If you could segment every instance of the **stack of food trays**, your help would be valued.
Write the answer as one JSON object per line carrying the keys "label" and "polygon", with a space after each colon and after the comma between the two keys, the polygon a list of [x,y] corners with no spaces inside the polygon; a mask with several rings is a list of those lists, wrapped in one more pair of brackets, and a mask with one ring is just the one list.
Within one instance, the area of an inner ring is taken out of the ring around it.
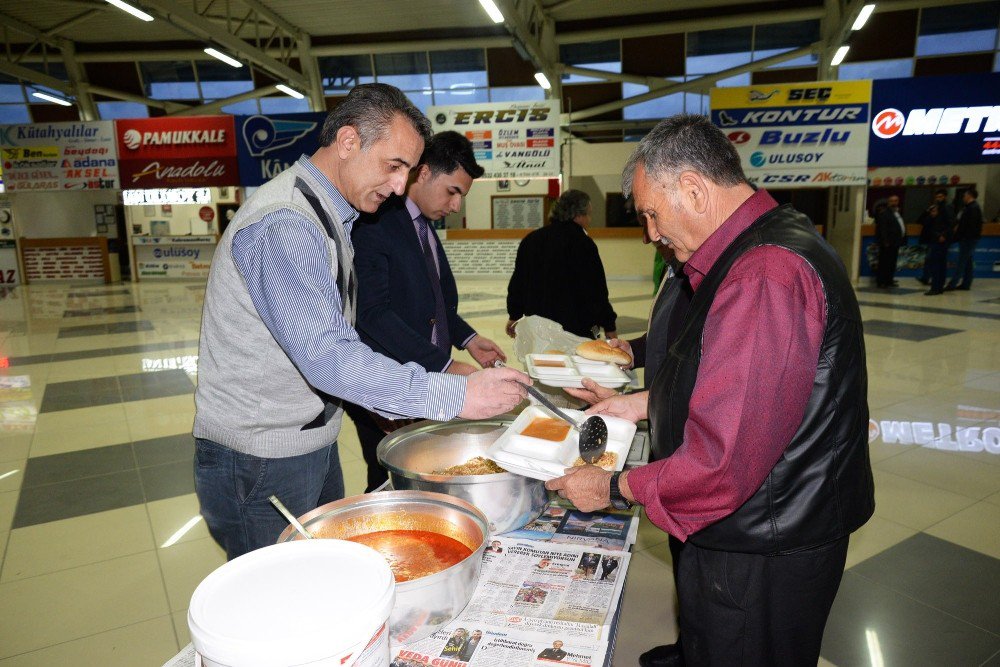
{"label": "stack of food trays", "polygon": [[583,377],[591,378],[602,387],[611,388],[618,388],[629,382],[629,376],[616,365],[612,363],[590,360],[576,355],[554,354],[529,354],[524,357],[528,375],[542,384],[553,387],[581,388]]}

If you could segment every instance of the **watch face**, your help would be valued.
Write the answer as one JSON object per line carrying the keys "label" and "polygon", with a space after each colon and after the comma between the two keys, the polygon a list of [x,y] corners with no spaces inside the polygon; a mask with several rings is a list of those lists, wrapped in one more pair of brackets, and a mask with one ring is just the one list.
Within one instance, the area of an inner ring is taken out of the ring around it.
{"label": "watch face", "polygon": [[9,222],[11,218],[11,214],[9,210],[4,209],[0,211],[0,224]]}

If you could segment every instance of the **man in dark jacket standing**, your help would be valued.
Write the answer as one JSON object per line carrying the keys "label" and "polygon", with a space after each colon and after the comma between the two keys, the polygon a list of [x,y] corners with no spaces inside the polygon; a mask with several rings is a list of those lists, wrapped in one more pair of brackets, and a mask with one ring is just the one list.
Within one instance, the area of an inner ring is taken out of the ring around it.
{"label": "man in dark jacket standing", "polygon": [[888,206],[876,214],[875,221],[876,240],[879,245],[876,286],[880,288],[888,288],[896,286],[895,276],[899,247],[905,244],[905,225],[899,212],[899,197],[894,195],[888,198]]}
{"label": "man in dark jacket standing", "polygon": [[958,215],[953,238],[959,245],[959,255],[955,273],[944,290],[948,291],[955,290],[969,290],[973,281],[974,265],[973,257],[976,246],[982,235],[983,217],[981,208],[977,200],[978,192],[975,187],[970,187],[963,194],[964,207]]}
{"label": "man in dark jacket standing", "polygon": [[951,232],[949,220],[942,212],[938,204],[932,204],[922,217],[923,228],[922,237],[927,238],[924,242],[928,248],[925,263],[925,267],[930,280],[930,289],[924,295],[937,295],[942,294],[946,272],[946,256]]}
{"label": "man in dark jacket standing", "polygon": [[[921,225],[920,244],[928,247],[921,276],[918,281],[927,286],[931,283],[931,257],[933,244],[938,242],[939,237],[932,228],[944,224],[948,228],[944,236],[949,238],[951,231],[951,225],[954,214],[953,209],[947,201],[948,194],[947,190],[942,188],[935,191],[934,199],[917,222]],[[931,208],[936,209],[935,217],[931,217]]]}
{"label": "man in dark jacket standing", "polygon": [[606,338],[616,338],[616,314],[610,303],[604,269],[595,243],[587,235],[585,230],[591,219],[591,203],[588,194],[578,190],[567,190],[553,207],[550,225],[534,231],[524,238],[518,248],[514,270],[508,286],[507,306],[509,318],[506,329],[509,336],[514,337],[517,320],[526,315],[538,315],[556,321],[568,332],[589,338],[593,337],[592,327],[602,327]]}

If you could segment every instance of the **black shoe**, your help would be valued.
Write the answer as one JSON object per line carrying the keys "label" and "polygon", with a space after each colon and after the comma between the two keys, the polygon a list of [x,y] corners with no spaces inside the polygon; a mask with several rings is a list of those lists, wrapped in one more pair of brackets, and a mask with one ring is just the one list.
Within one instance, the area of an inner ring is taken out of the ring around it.
{"label": "black shoe", "polygon": [[956,286],[952,285],[948,285],[943,288],[944,291],[953,291],[957,289]]}
{"label": "black shoe", "polygon": [[924,285],[929,285],[930,283],[930,279],[918,278],[917,281]]}
{"label": "black shoe", "polygon": [[925,292],[924,295],[929,295],[927,296],[935,295],[939,295],[943,294],[943,290],[933,290],[932,288],[932,290]]}
{"label": "black shoe", "polygon": [[639,663],[641,667],[683,667],[684,662],[682,653],[679,644],[669,644],[655,647],[639,656]]}

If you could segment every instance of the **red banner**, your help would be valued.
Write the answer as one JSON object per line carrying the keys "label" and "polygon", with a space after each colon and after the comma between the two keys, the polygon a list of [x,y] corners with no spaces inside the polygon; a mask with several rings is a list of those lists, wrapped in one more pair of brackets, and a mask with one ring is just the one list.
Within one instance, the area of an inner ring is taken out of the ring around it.
{"label": "red banner", "polygon": [[115,124],[119,156],[119,171],[122,189],[228,186],[239,184],[236,150],[236,139],[233,116],[221,116],[162,117],[158,118],[118,120]]}

